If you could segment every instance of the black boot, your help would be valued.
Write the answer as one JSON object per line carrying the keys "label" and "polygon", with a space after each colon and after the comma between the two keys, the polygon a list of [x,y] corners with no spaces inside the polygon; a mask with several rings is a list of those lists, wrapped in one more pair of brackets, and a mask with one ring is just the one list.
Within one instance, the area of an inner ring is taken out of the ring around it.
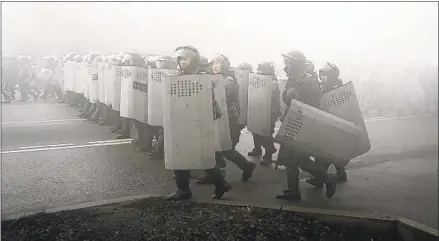
{"label": "black boot", "polygon": [[262,154],[262,149],[260,148],[255,148],[250,152],[248,152],[248,156],[253,157],[260,157]]}
{"label": "black boot", "polygon": [[336,167],[337,171],[336,175],[337,177],[337,181],[340,182],[346,182],[347,180],[347,175],[344,167]]}
{"label": "black boot", "polygon": [[166,197],[166,200],[171,200],[176,201],[188,199],[192,198],[192,194],[189,185],[190,171],[184,170],[176,170],[174,172],[176,183],[178,190]]}
{"label": "black boot", "polygon": [[125,139],[130,137],[130,133],[131,125],[130,120],[131,119],[122,117],[122,128],[116,133],[122,134],[118,136],[117,135],[116,139]]}
{"label": "black boot", "polygon": [[215,186],[214,193],[213,191],[212,199],[221,199],[225,193],[229,192],[232,188],[232,187],[225,179],[221,174],[220,169],[216,168],[212,169],[206,170],[206,175],[210,177],[212,179]]}
{"label": "black boot", "polygon": [[101,110],[99,103],[97,103],[96,106],[96,108],[94,112],[91,116],[92,117],[87,118],[87,120],[97,122],[99,117],[99,115],[101,111],[100,108]]}
{"label": "black boot", "polygon": [[97,105],[96,103],[92,103],[88,109],[84,114],[84,118],[85,118],[89,119],[93,114],[96,111]]}
{"label": "black boot", "polygon": [[337,177],[331,174],[328,174],[326,178],[324,184],[325,182],[326,190],[326,197],[329,198],[330,198],[335,194],[336,190],[336,183]]}
{"label": "black boot", "polygon": [[272,154],[271,153],[267,153],[267,151],[263,157],[263,161],[260,162],[261,165],[269,165],[273,163],[272,156]]}
{"label": "black boot", "polygon": [[255,168],[255,163],[249,162],[247,168],[244,169],[242,175],[242,182],[246,183],[252,176],[253,172]]}
{"label": "black boot", "polygon": [[288,190],[284,190],[282,194],[277,194],[276,197],[278,199],[292,201],[301,201],[301,196],[300,192],[294,191],[296,190],[289,189]]}

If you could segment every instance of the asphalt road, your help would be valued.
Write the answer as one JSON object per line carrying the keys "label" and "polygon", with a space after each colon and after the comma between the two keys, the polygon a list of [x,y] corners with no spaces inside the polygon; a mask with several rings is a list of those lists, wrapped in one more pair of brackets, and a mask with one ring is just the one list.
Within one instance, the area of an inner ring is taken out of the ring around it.
{"label": "asphalt road", "polygon": [[[175,190],[171,172],[164,169],[163,161],[149,160],[147,155],[137,152],[134,145],[128,141],[113,141],[116,135],[109,132],[107,127],[97,125],[76,117],[77,110],[62,104],[55,104],[53,100],[43,101],[22,103],[14,102],[9,105],[2,105],[2,134],[1,138],[2,156],[2,197],[1,201],[3,216],[17,212],[84,202],[115,198],[124,196],[148,193],[157,194],[165,194]],[[389,162],[417,159],[437,161],[438,133],[438,116],[395,119],[378,119],[367,121],[368,132],[372,143],[372,151],[351,161],[348,169],[359,169]],[[234,187],[241,188],[252,187],[265,185],[275,185],[281,188],[285,185],[283,170],[274,170],[270,168],[258,167],[250,184],[240,184],[240,172],[237,167],[230,163],[227,177]],[[237,150],[244,154],[252,149],[253,141],[250,133],[243,133]],[[193,187],[195,193],[204,191],[206,187]],[[132,132],[134,139],[136,135],[134,126]]]}

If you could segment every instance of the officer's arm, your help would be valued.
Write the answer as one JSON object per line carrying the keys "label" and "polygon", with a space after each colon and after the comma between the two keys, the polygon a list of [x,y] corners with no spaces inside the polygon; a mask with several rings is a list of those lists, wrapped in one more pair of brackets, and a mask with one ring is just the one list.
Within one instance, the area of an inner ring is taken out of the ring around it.
{"label": "officer's arm", "polygon": [[279,87],[277,83],[276,82],[272,93],[272,113],[276,113],[279,117],[280,113],[280,92]]}

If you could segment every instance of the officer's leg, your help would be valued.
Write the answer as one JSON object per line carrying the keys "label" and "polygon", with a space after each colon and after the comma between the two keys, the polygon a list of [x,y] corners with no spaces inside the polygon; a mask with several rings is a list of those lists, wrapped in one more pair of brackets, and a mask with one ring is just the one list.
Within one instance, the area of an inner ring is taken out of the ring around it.
{"label": "officer's leg", "polygon": [[337,180],[340,182],[346,182],[347,180],[347,175],[345,170],[345,166],[335,165],[334,165],[336,169],[337,173],[336,171]]}
{"label": "officer's leg", "polygon": [[231,186],[225,179],[221,174],[221,170],[217,167],[212,169],[206,170],[206,172],[207,176],[211,177],[215,188],[214,192],[212,196],[213,199],[221,199],[226,192],[230,191],[232,187]]}
{"label": "officer's leg", "polygon": [[[204,177],[200,178],[195,181],[195,183],[201,185],[210,184],[214,184],[214,177],[209,174],[211,173],[206,170],[204,173],[205,174]],[[222,168],[226,167],[226,163],[223,156],[222,157],[222,153],[218,151],[215,151],[215,155],[216,167],[219,171],[221,167]]]}
{"label": "officer's leg", "polygon": [[242,175],[242,180],[243,182],[247,182],[251,177],[255,168],[255,164],[253,162],[249,162],[246,158],[237,151],[234,149],[230,150],[221,152],[222,155],[229,160],[239,167],[243,172]]}
{"label": "officer's leg", "polygon": [[98,123],[100,124],[98,125],[108,125],[108,114],[109,116],[108,110],[108,106],[106,104],[102,103],[101,104],[102,111],[101,112],[101,117]]}
{"label": "officer's leg", "polygon": [[130,137],[131,123],[132,123],[130,118],[127,118],[123,117],[122,120],[122,129],[119,131],[117,132],[121,134],[122,135],[117,136],[116,139],[123,139],[128,138]]}
{"label": "officer's leg", "polygon": [[335,194],[336,188],[335,177],[333,177],[327,174],[327,173],[322,166],[317,164],[311,160],[310,161],[309,156],[308,156],[302,153],[296,152],[297,154],[295,155],[298,161],[300,169],[309,173],[319,180],[322,180],[326,187],[326,195],[329,199],[330,198]]}
{"label": "officer's leg", "polygon": [[96,122],[98,119],[102,110],[101,105],[101,103],[99,102],[96,103],[96,108],[94,112],[88,120]]}
{"label": "officer's leg", "polygon": [[178,190],[166,197],[167,200],[174,200],[176,201],[181,200],[188,199],[192,198],[192,194],[190,189],[189,187],[190,171],[188,170],[175,170],[174,172],[176,183]]}
{"label": "officer's leg", "polygon": [[152,141],[154,137],[154,131],[156,131],[156,128],[151,126],[146,123],[142,123],[143,127],[144,135],[143,133],[144,137],[143,143],[141,143],[141,146],[136,150],[139,150],[141,152],[151,152],[152,150]]}
{"label": "officer's leg", "polygon": [[112,133],[116,133],[120,131],[122,128],[122,118],[120,116],[120,112],[118,111],[114,111],[114,117],[115,125],[111,128],[110,129]]}
{"label": "officer's leg", "polygon": [[28,94],[29,92],[28,87],[28,83],[26,83],[22,81],[22,82],[19,83],[20,90],[21,94],[21,99],[18,101],[23,102],[28,100]]}
{"label": "officer's leg", "polygon": [[144,123],[141,122],[137,120],[133,120],[134,126],[136,127],[137,133],[138,138],[134,141],[134,144],[140,146],[144,145],[146,140],[145,133],[145,128]]}
{"label": "officer's leg", "polygon": [[50,87],[50,85],[46,85],[43,92],[43,96],[42,94],[39,98],[44,100],[48,100],[47,99],[49,93]]}
{"label": "officer's leg", "polygon": [[[329,168],[330,163],[329,161],[322,158],[315,158],[315,163],[323,168],[324,171],[327,172]],[[315,177],[314,177],[307,179],[306,182],[312,185],[313,185],[318,188],[323,188],[323,180],[321,180]]]}
{"label": "officer's leg", "polygon": [[158,138],[155,146],[153,151],[150,156],[152,158],[150,159],[158,160],[163,158],[164,156],[164,131],[163,127],[159,127],[158,134]]}
{"label": "officer's leg", "polygon": [[288,188],[281,194],[276,195],[276,198],[279,199],[294,201],[299,201],[301,200],[301,196],[299,186],[299,169],[298,164],[293,162],[295,161],[290,161],[286,166],[287,184]]}
{"label": "officer's leg", "polygon": [[85,118],[89,119],[93,114],[96,110],[97,106],[97,103],[91,103],[90,107],[88,109],[84,114],[84,118]]}
{"label": "officer's leg", "polygon": [[248,152],[248,156],[254,157],[258,157],[262,155],[262,151],[261,147],[262,147],[260,139],[261,139],[259,135],[257,134],[252,133],[253,138],[254,146],[253,150],[250,152]]}

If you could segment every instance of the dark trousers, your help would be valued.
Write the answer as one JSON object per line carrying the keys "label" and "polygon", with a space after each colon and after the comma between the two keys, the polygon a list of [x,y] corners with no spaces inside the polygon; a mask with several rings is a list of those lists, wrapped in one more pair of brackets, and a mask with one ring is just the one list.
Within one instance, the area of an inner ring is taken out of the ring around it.
{"label": "dark trousers", "polygon": [[254,149],[258,151],[262,151],[260,147],[264,147],[266,154],[271,155],[276,152],[276,149],[274,145],[274,140],[272,135],[274,134],[274,127],[275,127],[274,123],[276,122],[277,118],[272,118],[270,130],[271,135],[269,136],[263,136],[253,133],[252,133],[254,144]]}
{"label": "dark trousers", "polygon": [[157,142],[155,147],[153,151],[154,153],[163,155],[164,153],[164,131],[163,127],[158,127],[157,136],[156,135],[157,139],[156,137]]}
{"label": "dark trousers", "polygon": [[[316,164],[320,165],[326,171],[328,171],[329,167],[331,164],[331,162],[320,158],[315,158],[315,160]],[[345,170],[345,166],[341,166],[339,165],[333,164],[336,169],[337,173],[346,171]]]}
{"label": "dark trousers", "polygon": [[261,147],[264,147],[266,153],[270,154],[270,155],[276,152],[276,149],[274,145],[274,141],[272,136],[263,136],[256,134],[252,133],[253,137],[254,145],[254,149],[258,151],[262,151]]}
{"label": "dark trousers", "polygon": [[122,127],[122,129],[121,130],[123,135],[130,136],[130,131],[132,126],[132,122],[130,118],[121,117]]}
{"label": "dark trousers", "polygon": [[309,155],[295,151],[294,155],[294,159],[286,164],[287,180],[288,189],[294,192],[300,193],[299,186],[299,168],[304,171],[309,173],[315,177],[319,180],[326,181],[328,177],[327,173],[323,167],[309,159]]}
{"label": "dark trousers", "polygon": [[[190,177],[191,175],[190,170],[174,170],[175,180],[176,180],[177,188],[180,190],[188,190],[189,188],[189,183]],[[215,168],[204,171],[212,178],[214,186],[217,187],[222,187],[224,184],[224,178],[221,174],[220,170],[218,168]]]}
{"label": "dark trousers", "polygon": [[141,122],[137,120],[133,120],[138,133],[138,142],[143,144],[146,146],[144,147],[152,148],[152,141],[154,137],[154,128],[149,125],[146,123]]}

